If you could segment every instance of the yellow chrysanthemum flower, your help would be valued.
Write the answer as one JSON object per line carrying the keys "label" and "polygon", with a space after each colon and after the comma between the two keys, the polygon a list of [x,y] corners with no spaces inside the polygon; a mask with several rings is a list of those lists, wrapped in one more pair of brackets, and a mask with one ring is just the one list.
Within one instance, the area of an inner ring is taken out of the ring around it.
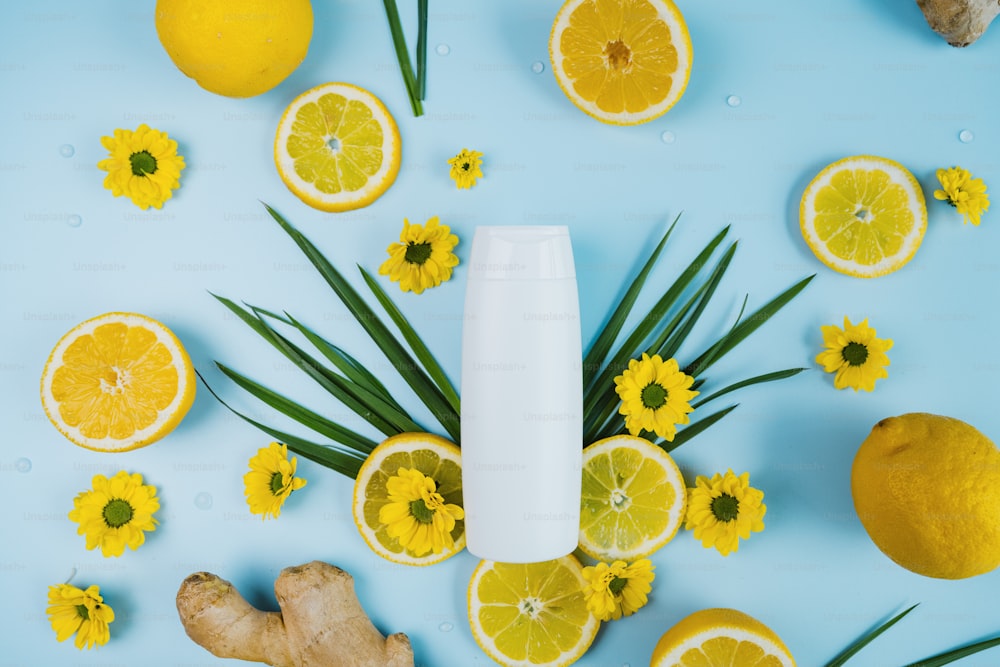
{"label": "yellow chrysanthemum flower", "polygon": [[481,170],[482,158],[483,154],[477,151],[473,151],[463,148],[459,154],[447,161],[450,166],[450,177],[455,181],[456,185],[459,189],[467,189],[475,186],[477,178],[483,178],[483,174]]}
{"label": "yellow chrysanthemum flower", "polygon": [[636,436],[643,431],[649,431],[669,441],[673,440],[676,434],[676,425],[689,423],[688,413],[694,411],[689,402],[700,392],[690,390],[695,378],[680,371],[677,361],[672,358],[665,361],[658,355],[650,356],[644,353],[641,360],[630,360],[628,368],[614,379],[616,392],[623,402],[618,412],[625,416],[626,427],[631,435]]}
{"label": "yellow chrysanthemum flower", "polygon": [[184,158],[177,154],[178,144],[165,133],[141,124],[135,131],[116,129],[113,136],[103,136],[100,143],[109,151],[109,158],[99,161],[97,167],[108,172],[103,186],[116,197],[124,195],[140,208],[145,210],[152,206],[158,209],[172,196],[172,190],[179,188],[181,171],[185,168]]}
{"label": "yellow chrysanthemum flower", "polygon": [[629,616],[646,604],[654,576],[654,567],[649,559],[641,559],[629,565],[625,561],[617,560],[610,564],[600,562],[595,566],[584,567],[582,574],[588,584],[585,589],[585,597],[588,609],[601,621],[617,620],[623,616]]}
{"label": "yellow chrysanthemum flower", "polygon": [[724,476],[717,473],[710,479],[697,475],[695,488],[688,488],[688,506],[685,521],[685,529],[694,530],[694,537],[702,542],[705,549],[714,547],[724,556],[738,550],[739,539],[748,539],[751,533],[764,530],[763,518],[766,512],[766,506],[763,502],[764,492],[749,486],[749,472],[737,476],[729,469]]}
{"label": "yellow chrysanthemum flower", "polygon": [[894,346],[892,339],[880,339],[876,337],[876,330],[868,325],[867,319],[854,326],[845,315],[843,329],[833,325],[825,325],[821,327],[824,339],[825,350],[816,356],[815,360],[829,373],[836,373],[834,380],[834,388],[841,389],[851,387],[856,391],[863,389],[867,391],[874,391],[876,379],[889,377],[885,367],[891,364],[886,352]]}
{"label": "yellow chrysanthemum flower", "polygon": [[307,480],[295,476],[297,461],[296,457],[288,458],[287,445],[271,442],[268,447],[262,448],[249,460],[249,471],[244,475],[245,495],[251,513],[261,515],[262,519],[277,518],[285,501],[293,491],[300,489],[306,485]]}
{"label": "yellow chrysanthemum flower", "polygon": [[68,584],[49,586],[47,615],[58,641],[62,642],[75,634],[74,644],[79,649],[87,649],[106,644],[110,638],[109,624],[114,621],[115,616],[112,608],[104,603],[98,585],[93,585],[84,590]]}
{"label": "yellow chrysanthemum flower", "polygon": [[435,216],[427,221],[426,226],[411,224],[405,219],[399,242],[388,246],[387,251],[390,256],[379,268],[379,274],[389,276],[390,280],[398,282],[401,290],[421,294],[425,289],[437,286],[451,278],[453,267],[458,265],[459,259],[452,251],[459,241],[447,225],[440,224],[439,218]]}
{"label": "yellow chrysanthemum flower", "polygon": [[153,531],[158,523],[152,516],[160,508],[155,486],[143,484],[142,474],[120,471],[110,479],[98,474],[92,478],[92,490],[79,493],[74,499],[74,509],[68,513],[69,519],[80,524],[77,533],[86,536],[86,548],[90,550],[100,546],[103,556],[122,556],[126,547],[136,550],[145,542],[144,531]]}
{"label": "yellow chrysanthemum flower", "polygon": [[939,200],[943,200],[955,208],[964,218],[963,224],[970,222],[977,227],[980,223],[982,214],[988,210],[990,204],[985,183],[982,179],[973,178],[969,171],[957,166],[946,169],[938,169],[936,174],[942,188],[934,192],[934,197]]}
{"label": "yellow chrysanthemum flower", "polygon": [[457,521],[464,518],[464,508],[454,504],[446,504],[442,495],[436,492],[436,482],[415,469],[399,468],[396,474],[387,480],[388,502],[379,510],[379,521],[386,525],[388,535],[397,539],[400,545],[418,557],[430,552],[437,554],[452,548],[454,543],[451,533]]}

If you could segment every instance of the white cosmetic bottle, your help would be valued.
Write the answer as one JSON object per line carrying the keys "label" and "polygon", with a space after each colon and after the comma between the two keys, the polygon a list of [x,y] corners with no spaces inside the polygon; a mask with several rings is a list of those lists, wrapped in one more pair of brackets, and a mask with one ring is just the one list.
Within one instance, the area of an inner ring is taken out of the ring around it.
{"label": "white cosmetic bottle", "polygon": [[480,558],[502,562],[523,563],[550,560],[571,553],[578,545],[582,464],[582,367],[579,301],[569,230],[566,226],[483,226],[476,229],[467,270],[468,276],[462,339],[461,401],[461,433],[463,493],[468,551]]}

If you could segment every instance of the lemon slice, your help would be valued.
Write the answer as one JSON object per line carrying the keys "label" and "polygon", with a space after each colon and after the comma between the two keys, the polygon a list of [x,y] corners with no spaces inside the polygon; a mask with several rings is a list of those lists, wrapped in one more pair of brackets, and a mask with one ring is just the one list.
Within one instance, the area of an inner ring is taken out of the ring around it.
{"label": "lemon slice", "polygon": [[277,129],[274,152],[278,173],[287,187],[308,205],[323,211],[334,212],[356,209],[369,205],[385,192],[396,178],[401,163],[401,139],[395,121],[381,101],[367,90],[347,83],[327,83],[308,90],[292,101],[283,114]]}
{"label": "lemon slice", "polygon": [[630,561],[647,556],[662,547],[674,537],[683,521],[687,502],[686,486],[678,466],[663,449],[640,437],[620,435],[595,442],[584,449],[581,509],[580,549],[593,558],[604,561],[623,560]]}
{"label": "lemon slice", "polygon": [[475,640],[486,654],[496,662],[507,667],[537,665],[557,667],[571,664],[580,658],[592,644],[600,624],[587,608],[584,593],[586,582],[582,575],[582,566],[571,554],[560,559],[528,564],[512,564],[483,560],[474,571],[468,587],[468,612],[470,626]]}
{"label": "lemon slice", "polygon": [[845,158],[826,166],[807,186],[800,203],[800,224],[804,240],[820,260],[836,271],[857,277],[872,278],[896,271],[912,259],[920,245],[926,229],[927,217],[925,199],[919,183],[907,169],[897,162],[881,157],[864,155]]}
{"label": "lemon slice", "polygon": [[151,444],[170,433],[181,421],[193,403],[195,395],[195,374],[190,358],[177,337],[160,322],[140,314],[113,312],[90,319],[75,326],[59,340],[44,366],[41,381],[41,400],[48,418],[63,435],[76,444],[89,449],[108,452],[127,451]]}
{"label": "lemon slice", "polygon": [[557,15],[550,34],[549,52],[555,78],[563,91],[576,106],[596,119],[609,124],[630,125],[647,122],[664,114],[681,98],[689,80],[693,57],[690,36],[682,14],[671,0],[636,0],[626,3],[616,0],[567,0]]}
{"label": "lemon slice", "polygon": [[464,521],[458,519],[452,532],[453,547],[436,554],[432,552],[418,557],[400,545],[397,538],[388,536],[386,525],[379,520],[380,509],[388,502],[387,480],[402,468],[415,469],[434,480],[438,491],[447,503],[462,506],[461,467],[461,454],[457,446],[441,437],[425,433],[404,433],[389,437],[374,449],[363,464],[355,480],[352,507],[354,521],[364,540],[373,551],[387,560],[403,564],[423,566],[443,561],[465,548],[465,534]]}
{"label": "lemon slice", "polygon": [[650,667],[702,667],[709,665],[716,667],[795,667],[795,662],[784,643],[770,628],[745,613],[731,609],[717,608],[698,611],[685,618],[666,632],[660,639],[653,652]]}

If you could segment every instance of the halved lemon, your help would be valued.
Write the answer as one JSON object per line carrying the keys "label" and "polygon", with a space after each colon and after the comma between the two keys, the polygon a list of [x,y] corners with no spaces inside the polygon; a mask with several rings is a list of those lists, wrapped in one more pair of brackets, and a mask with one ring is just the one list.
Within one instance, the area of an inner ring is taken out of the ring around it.
{"label": "halved lemon", "polygon": [[394,119],[380,100],[367,90],[351,84],[335,82],[317,86],[298,96],[285,110],[277,128],[274,151],[278,173],[287,187],[308,205],[323,211],[336,212],[360,208],[371,204],[389,188],[397,176],[401,161],[401,139]]}
{"label": "halved lemon", "polygon": [[560,559],[528,564],[513,564],[484,560],[474,570],[467,592],[469,622],[474,638],[484,652],[497,663],[508,667],[545,665],[559,667],[572,664],[584,654],[593,642],[601,623],[587,608],[584,593],[586,582],[582,575],[582,566],[571,554]]}
{"label": "halved lemon", "polygon": [[584,449],[579,548],[593,558],[604,561],[623,560],[630,561],[647,556],[665,545],[675,536],[684,519],[687,497],[683,476],[675,462],[663,449],[640,437],[620,435],[595,442]]}
{"label": "halved lemon", "polygon": [[436,554],[432,552],[418,557],[400,545],[398,539],[388,535],[387,526],[379,520],[380,509],[388,502],[387,480],[398,473],[399,468],[415,469],[434,480],[437,492],[444,498],[445,503],[462,506],[461,461],[460,449],[448,440],[429,433],[405,433],[389,437],[374,449],[363,464],[355,480],[352,507],[354,521],[364,540],[375,553],[390,561],[410,565],[428,565],[443,561],[465,548],[465,526],[463,520],[457,520],[452,531],[453,547]]}
{"label": "halved lemon", "polygon": [[76,444],[89,449],[107,452],[127,451],[151,444],[170,433],[181,421],[193,403],[195,395],[195,373],[190,358],[177,337],[162,323],[141,314],[112,312],[84,321],[73,328],[58,341],[45,364],[41,380],[41,400],[48,418],[63,435]]}
{"label": "halved lemon", "polygon": [[794,659],[781,639],[765,624],[742,612],[732,609],[717,608],[702,610],[689,615],[666,632],[656,644],[649,667],[702,667],[709,665],[716,667],[795,667]]}
{"label": "halved lemon", "polygon": [[557,15],[550,34],[549,52],[555,78],[563,91],[576,106],[596,119],[609,124],[630,125],[647,122],[667,112],[683,95],[690,76],[693,54],[690,36],[682,14],[671,0],[567,0]]}
{"label": "halved lemon", "polygon": [[807,186],[800,202],[800,227],[806,243],[821,261],[836,271],[861,278],[872,278],[896,271],[912,259],[922,241],[927,225],[926,203],[920,184],[906,168],[894,160],[868,155],[846,157],[825,167]]}

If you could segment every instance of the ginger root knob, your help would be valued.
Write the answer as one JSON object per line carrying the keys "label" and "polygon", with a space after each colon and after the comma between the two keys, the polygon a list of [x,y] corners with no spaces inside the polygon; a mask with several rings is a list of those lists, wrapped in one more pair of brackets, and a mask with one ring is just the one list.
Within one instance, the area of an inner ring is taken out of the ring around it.
{"label": "ginger root knob", "polygon": [[414,667],[413,651],[407,636],[401,633],[384,637],[371,622],[358,601],[350,574],[327,563],[314,561],[307,564],[283,569],[273,585],[281,612],[265,612],[252,607],[230,583],[213,574],[201,572],[186,577],[177,594],[176,603],[181,621],[189,637],[216,656],[263,663],[277,667],[369,667],[374,664],[389,667]]}
{"label": "ginger root knob", "polygon": [[1000,0],[916,0],[931,28],[947,40],[954,47],[965,47],[976,41],[986,30],[995,17],[1000,13]]}

